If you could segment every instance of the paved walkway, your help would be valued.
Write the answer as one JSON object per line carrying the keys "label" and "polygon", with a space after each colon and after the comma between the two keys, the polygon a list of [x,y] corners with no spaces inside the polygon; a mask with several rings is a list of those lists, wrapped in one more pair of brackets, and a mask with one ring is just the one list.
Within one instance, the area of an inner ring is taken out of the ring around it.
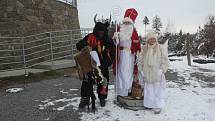
{"label": "paved walkway", "polygon": [[[74,60],[70,60],[66,59],[64,60],[60,60],[52,62],[54,63],[50,62],[45,62],[38,65],[33,68],[29,69],[26,69],[26,73],[32,72],[30,73],[36,73],[48,71],[52,69],[54,70],[66,68],[73,67],[75,66],[75,64]],[[25,70],[23,69],[21,70],[17,70],[4,72],[0,72],[0,78],[6,77],[15,76],[25,75]]]}

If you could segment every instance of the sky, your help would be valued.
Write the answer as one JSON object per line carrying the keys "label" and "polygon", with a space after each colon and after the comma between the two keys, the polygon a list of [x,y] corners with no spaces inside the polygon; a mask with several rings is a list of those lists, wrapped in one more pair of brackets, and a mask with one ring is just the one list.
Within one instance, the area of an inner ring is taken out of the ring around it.
{"label": "sky", "polygon": [[[203,26],[206,21],[206,17],[209,15],[215,15],[215,0],[78,0],[78,5],[79,19],[81,28],[92,28],[94,25],[93,17],[97,12],[99,18],[103,17],[108,19],[111,12],[114,20],[121,21],[123,18],[125,10],[129,8],[135,8],[139,13],[135,23],[135,25],[139,33],[142,34],[144,33],[144,26],[142,22],[144,15],[148,17],[151,23],[154,16],[157,15],[160,17],[163,24],[163,32],[168,24],[170,25],[170,32],[179,32],[180,29],[182,29],[184,33],[190,32],[191,33],[195,33],[199,26]],[[150,31],[152,23],[147,27]]]}

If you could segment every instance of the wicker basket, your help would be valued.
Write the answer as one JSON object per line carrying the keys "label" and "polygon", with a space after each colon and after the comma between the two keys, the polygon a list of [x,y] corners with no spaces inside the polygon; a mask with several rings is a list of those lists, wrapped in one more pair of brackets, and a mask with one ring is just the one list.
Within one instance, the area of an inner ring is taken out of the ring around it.
{"label": "wicker basket", "polygon": [[132,97],[135,98],[142,98],[143,96],[143,89],[138,87],[132,87]]}
{"label": "wicker basket", "polygon": [[131,95],[133,98],[137,98],[140,99],[138,98],[142,99],[143,97],[143,88],[141,88],[141,86],[138,82],[138,81],[135,82],[134,80],[132,87],[132,91]]}

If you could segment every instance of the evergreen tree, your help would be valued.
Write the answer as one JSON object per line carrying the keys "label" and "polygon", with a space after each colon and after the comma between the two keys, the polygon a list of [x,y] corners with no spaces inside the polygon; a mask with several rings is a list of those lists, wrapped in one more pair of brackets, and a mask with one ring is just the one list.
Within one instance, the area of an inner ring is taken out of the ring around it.
{"label": "evergreen tree", "polygon": [[184,48],[185,44],[185,37],[187,36],[183,35],[182,28],[177,36],[177,41],[176,48],[175,48],[177,52],[181,54],[185,52],[185,46]]}
{"label": "evergreen tree", "polygon": [[161,19],[157,14],[153,19],[152,24],[152,28],[156,30],[154,31],[160,32],[161,27],[162,29],[162,24]]}
{"label": "evergreen tree", "polygon": [[143,20],[143,24],[145,25],[145,35],[144,35],[146,38],[146,27],[149,23],[149,20],[147,16],[145,16]]}
{"label": "evergreen tree", "polygon": [[211,56],[211,55],[215,56],[215,55],[213,55],[215,51],[215,17],[213,16],[208,16],[207,20],[208,20],[206,24],[205,24],[203,29],[201,31],[200,29],[199,36],[200,43],[198,48],[200,53],[198,54],[202,54],[207,55],[207,57]]}

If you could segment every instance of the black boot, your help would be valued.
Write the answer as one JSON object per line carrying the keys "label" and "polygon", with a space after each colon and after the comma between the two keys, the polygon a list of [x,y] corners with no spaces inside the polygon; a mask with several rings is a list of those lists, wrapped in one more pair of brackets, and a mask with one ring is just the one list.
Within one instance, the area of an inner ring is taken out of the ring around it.
{"label": "black boot", "polygon": [[97,109],[95,107],[95,100],[92,100],[92,110],[93,110]]}
{"label": "black boot", "polygon": [[80,104],[79,103],[79,108],[85,108],[83,107],[88,106],[88,109],[89,111],[90,99],[89,97],[81,97]]}
{"label": "black boot", "polygon": [[100,103],[101,107],[104,107],[106,103],[105,99],[100,99]]}
{"label": "black boot", "polygon": [[96,98],[94,94],[92,94],[91,97],[92,109],[95,110],[96,109],[95,104],[95,102]]}

